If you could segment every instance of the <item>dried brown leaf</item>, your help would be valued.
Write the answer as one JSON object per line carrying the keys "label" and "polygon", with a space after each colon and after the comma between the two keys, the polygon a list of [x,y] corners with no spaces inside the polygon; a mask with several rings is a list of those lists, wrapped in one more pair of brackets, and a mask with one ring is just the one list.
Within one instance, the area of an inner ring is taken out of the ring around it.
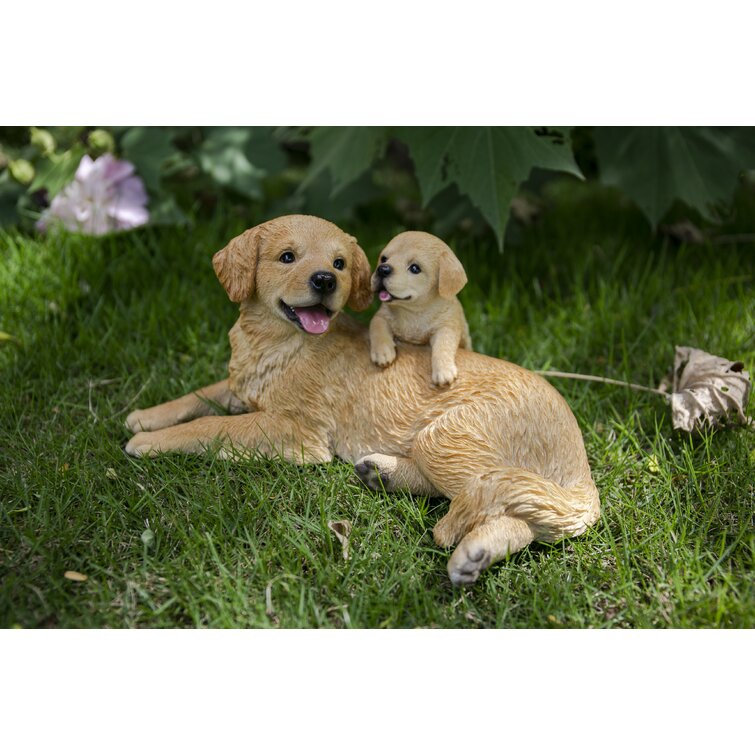
{"label": "dried brown leaf", "polygon": [[510,210],[513,217],[524,226],[530,226],[539,215],[541,211],[541,206],[524,195],[520,195],[513,198],[510,205]]}
{"label": "dried brown leaf", "polygon": [[726,422],[733,415],[743,424],[750,424],[751,420],[744,414],[751,388],[751,382],[742,362],[733,362],[695,348],[677,346],[673,376],[673,391],[671,397],[672,420],[674,428],[692,432],[705,426],[716,427]]}
{"label": "dried brown leaf", "polygon": [[339,520],[337,521],[328,521],[327,526],[336,536],[342,547],[342,552],[344,560],[349,560],[349,540],[352,529],[352,523],[348,520]]}
{"label": "dried brown leaf", "polygon": [[72,581],[79,582],[83,582],[88,580],[88,576],[79,572],[70,570],[65,572],[63,576],[67,579]]}
{"label": "dried brown leaf", "polygon": [[705,234],[690,220],[684,220],[668,225],[660,226],[659,230],[666,235],[677,241],[684,243],[698,245],[704,244],[706,240]]}

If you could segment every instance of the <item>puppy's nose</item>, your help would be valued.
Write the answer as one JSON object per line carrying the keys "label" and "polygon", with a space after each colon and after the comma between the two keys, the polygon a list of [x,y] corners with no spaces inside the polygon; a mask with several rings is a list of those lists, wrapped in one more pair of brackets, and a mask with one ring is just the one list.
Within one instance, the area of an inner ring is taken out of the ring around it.
{"label": "puppy's nose", "polygon": [[393,269],[390,265],[386,264],[381,264],[383,265],[378,266],[376,270],[378,276],[382,278],[388,277],[392,273]]}
{"label": "puppy's nose", "polygon": [[337,283],[336,277],[333,273],[321,271],[318,271],[313,274],[310,279],[310,285],[317,293],[331,293],[335,290]]}

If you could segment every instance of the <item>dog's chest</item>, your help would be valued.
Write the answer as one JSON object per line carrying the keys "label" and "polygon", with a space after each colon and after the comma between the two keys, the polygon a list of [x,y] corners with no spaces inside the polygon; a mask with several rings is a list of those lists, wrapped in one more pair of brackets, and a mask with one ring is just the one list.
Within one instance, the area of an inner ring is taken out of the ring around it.
{"label": "dog's chest", "polygon": [[231,391],[251,408],[285,410],[287,404],[296,400],[286,388],[287,384],[298,384],[296,378],[292,373],[299,371],[302,367],[297,357],[301,345],[297,339],[288,339],[272,346],[266,338],[244,330],[236,324],[229,334],[232,352],[229,368],[229,378]]}
{"label": "dog's chest", "polygon": [[405,342],[420,345],[424,345],[428,343],[434,331],[431,323],[414,313],[400,313],[393,316],[392,324],[395,336]]}

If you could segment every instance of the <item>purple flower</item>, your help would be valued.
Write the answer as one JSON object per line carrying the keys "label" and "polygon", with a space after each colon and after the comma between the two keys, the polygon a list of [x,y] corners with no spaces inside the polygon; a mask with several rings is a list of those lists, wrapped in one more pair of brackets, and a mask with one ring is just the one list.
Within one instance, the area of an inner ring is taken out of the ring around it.
{"label": "purple flower", "polygon": [[87,154],[82,158],[75,175],[74,181],[60,191],[37,223],[37,228],[44,232],[53,221],[59,220],[66,229],[96,236],[119,230],[134,228],[144,224],[150,219],[146,206],[148,199],[142,180],[134,174],[134,167],[130,162],[118,160],[110,154],[104,154],[93,161]]}

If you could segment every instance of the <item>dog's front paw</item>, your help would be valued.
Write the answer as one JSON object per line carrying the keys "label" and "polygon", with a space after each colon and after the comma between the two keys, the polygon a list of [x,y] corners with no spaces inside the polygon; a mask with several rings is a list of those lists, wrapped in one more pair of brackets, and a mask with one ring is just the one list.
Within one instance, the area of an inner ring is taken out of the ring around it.
{"label": "dog's front paw", "polygon": [[160,449],[153,441],[153,433],[145,432],[138,432],[128,442],[125,447],[125,452],[134,457],[151,456],[155,456],[160,453]]}
{"label": "dog's front paw", "polygon": [[155,429],[149,415],[149,410],[138,410],[138,409],[131,412],[127,417],[124,424],[129,431],[133,433]]}
{"label": "dog's front paw", "polygon": [[388,343],[381,345],[372,347],[371,352],[371,359],[373,363],[381,367],[386,367],[395,361],[396,357],[396,349],[394,343]]}
{"label": "dog's front paw", "polygon": [[452,384],[455,380],[458,374],[457,367],[453,364],[436,367],[433,370],[432,379],[434,384],[438,386],[446,386]]}
{"label": "dog's front paw", "polygon": [[370,489],[378,491],[391,489],[390,477],[390,473],[396,466],[395,459],[381,454],[374,454],[361,458],[355,465],[355,471],[360,480]]}
{"label": "dog's front paw", "polygon": [[478,544],[467,544],[462,542],[453,553],[448,563],[448,572],[451,582],[456,586],[468,585],[476,582],[480,574],[491,562],[491,554],[486,548]]}

